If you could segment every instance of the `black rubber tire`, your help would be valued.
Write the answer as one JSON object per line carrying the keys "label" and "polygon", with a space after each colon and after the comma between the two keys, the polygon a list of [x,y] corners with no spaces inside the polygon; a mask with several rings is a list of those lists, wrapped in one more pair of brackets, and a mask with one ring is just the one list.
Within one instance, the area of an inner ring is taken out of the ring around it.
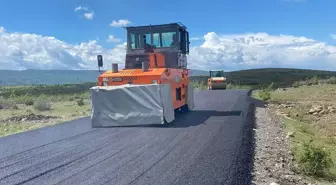
{"label": "black rubber tire", "polygon": [[181,111],[182,112],[184,113],[189,112],[189,108],[188,104],[183,105],[180,109]]}

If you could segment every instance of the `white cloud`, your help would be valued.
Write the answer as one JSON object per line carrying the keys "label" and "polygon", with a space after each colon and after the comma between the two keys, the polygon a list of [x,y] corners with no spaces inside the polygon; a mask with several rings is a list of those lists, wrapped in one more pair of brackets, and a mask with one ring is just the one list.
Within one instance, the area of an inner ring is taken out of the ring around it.
{"label": "white cloud", "polygon": [[197,37],[192,37],[188,39],[191,41],[196,41],[203,40],[203,38]]}
{"label": "white cloud", "polygon": [[116,36],[110,35],[109,35],[106,41],[108,42],[115,43],[121,42],[121,39],[114,37]]}
{"label": "white cloud", "polygon": [[79,6],[74,9],[75,12],[83,10],[84,11],[88,11],[88,8],[86,7]]}
{"label": "white cloud", "polygon": [[0,27],[0,33],[3,32],[5,32],[5,28],[4,27]]}
{"label": "white cloud", "polygon": [[[336,46],[330,45],[304,37],[299,37],[288,35],[271,35],[264,33],[253,33],[230,35],[221,35],[211,32],[204,36],[204,41],[202,45],[190,48],[190,54],[188,57],[189,68],[206,70],[210,69],[219,68],[226,70],[233,70],[268,67],[287,67],[317,69],[336,70]],[[29,68],[40,69],[97,69],[96,55],[101,54],[104,56],[105,68],[111,68],[111,62],[117,62],[123,65],[125,56],[125,43],[120,44],[111,49],[104,48],[95,40],[90,41],[77,44],[72,44],[59,40],[55,38],[32,34],[18,33],[7,33],[3,27],[0,32],[0,69],[25,69]],[[118,39],[111,35],[112,40]]]}
{"label": "white cloud", "polygon": [[111,49],[106,49],[99,45],[96,40],[85,42],[75,45],[59,40],[55,38],[32,34],[16,33],[0,32],[0,69],[55,69],[97,69],[96,55],[101,54],[104,56],[105,68],[111,67],[108,63],[117,62],[122,63],[124,62],[125,44],[121,44]]}
{"label": "white cloud", "polygon": [[199,47],[195,47],[191,48],[190,55],[188,59],[190,68],[208,69],[215,68],[222,68],[228,70],[232,70],[269,67],[286,67],[318,69],[336,70],[336,47],[331,45],[326,45],[325,43],[302,37],[297,37],[289,35],[269,35],[265,33],[226,35],[218,35],[214,32],[210,32],[204,36],[205,42]]}
{"label": "white cloud", "polygon": [[92,20],[94,16],[94,12],[89,10],[89,9],[90,8],[86,7],[79,6],[74,9],[75,12],[82,11],[84,12],[83,15],[87,20]]}
{"label": "white cloud", "polygon": [[93,19],[94,13],[95,12],[91,12],[89,13],[84,13],[84,17],[86,17],[86,19],[91,20]]}
{"label": "white cloud", "polygon": [[[330,34],[331,38],[335,40],[336,40],[336,34]],[[0,28],[0,30],[1,30],[1,29]]]}
{"label": "white cloud", "polygon": [[129,20],[121,19],[117,21],[115,20],[113,20],[111,24],[110,22],[110,26],[113,27],[124,27],[130,24],[131,22]]}

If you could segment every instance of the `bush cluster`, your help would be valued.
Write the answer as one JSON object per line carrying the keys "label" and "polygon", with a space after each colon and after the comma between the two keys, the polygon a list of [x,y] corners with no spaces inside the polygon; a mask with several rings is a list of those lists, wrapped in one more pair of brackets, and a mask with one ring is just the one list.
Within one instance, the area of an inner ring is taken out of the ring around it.
{"label": "bush cluster", "polygon": [[313,145],[312,142],[308,142],[310,143],[304,143],[298,155],[298,163],[300,171],[307,175],[320,176],[322,176],[329,172],[329,168],[333,166],[333,162],[330,156],[330,153],[320,148]]}
{"label": "bush cluster", "polygon": [[271,99],[271,93],[269,89],[263,89],[259,92],[259,96],[263,101],[267,101]]}
{"label": "bush cluster", "polygon": [[44,100],[37,100],[39,101],[35,101],[33,105],[36,110],[43,111],[51,110],[51,103],[48,102]]}
{"label": "bush cluster", "polygon": [[306,80],[298,81],[294,82],[292,85],[292,87],[296,88],[302,86],[306,86],[304,85],[308,86],[322,84],[336,84],[336,77],[332,77],[325,79],[320,79],[319,77],[315,76],[311,78]]}
{"label": "bush cluster", "polygon": [[77,105],[79,106],[83,106],[84,105],[84,101],[81,97],[78,101],[77,99]]}

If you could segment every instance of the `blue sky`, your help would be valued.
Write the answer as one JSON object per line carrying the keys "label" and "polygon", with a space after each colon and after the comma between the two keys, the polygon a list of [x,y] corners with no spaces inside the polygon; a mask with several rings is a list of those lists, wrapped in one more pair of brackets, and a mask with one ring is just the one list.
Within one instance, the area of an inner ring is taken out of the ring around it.
{"label": "blue sky", "polygon": [[[120,38],[124,38],[125,34],[124,29],[120,28],[112,28],[108,26],[113,20],[126,19],[131,21],[133,25],[153,24],[179,21],[188,26],[191,36],[202,36],[208,32],[212,31],[223,34],[228,33],[265,32],[271,34],[289,34],[299,36],[304,36],[328,42],[332,42],[329,34],[335,31],[336,20],[334,14],[336,2],[331,0],[327,1],[307,0],[302,2],[293,0],[237,0],[233,1],[221,0],[210,0],[204,1],[184,0],[182,4],[180,0],[171,0],[164,2],[153,0],[143,1],[139,0],[135,1],[125,0],[101,0],[97,1],[81,0],[30,0],[25,3],[21,0],[1,1],[0,12],[0,24],[10,31],[32,33],[51,36],[72,43],[87,41],[87,40],[99,38],[101,43],[108,35],[112,34]],[[75,13],[73,9],[79,6],[88,7],[94,14],[93,20],[88,21],[83,17],[81,13]]]}
{"label": "blue sky", "polygon": [[[4,28],[6,33],[12,34],[16,32],[54,37],[58,40],[69,44],[74,45],[96,40],[96,44],[107,50],[115,48],[119,44],[125,41],[125,30],[120,27],[111,27],[110,25],[113,20],[117,21],[121,19],[130,21],[130,25],[136,25],[157,24],[171,22],[181,22],[189,28],[190,36],[201,38],[203,40],[192,41],[192,45],[196,47],[209,42],[214,38],[204,41],[204,36],[211,32],[216,33],[216,39],[221,40],[220,44],[225,45],[222,41],[222,35],[257,33],[265,33],[275,36],[282,34],[311,39],[330,45],[336,44],[336,40],[332,38],[331,34],[336,32],[335,28],[336,22],[334,11],[336,1],[330,0],[321,1],[313,0],[219,0],[196,1],[186,0],[182,1],[172,0],[163,2],[151,0],[146,1],[114,0],[101,0],[97,1],[81,0],[30,0],[26,2],[15,0],[1,2],[0,11],[0,27]],[[105,42],[109,35],[121,40],[121,42]],[[93,13],[91,20],[85,18],[84,13]],[[79,6],[87,8],[87,10],[74,11]]]}

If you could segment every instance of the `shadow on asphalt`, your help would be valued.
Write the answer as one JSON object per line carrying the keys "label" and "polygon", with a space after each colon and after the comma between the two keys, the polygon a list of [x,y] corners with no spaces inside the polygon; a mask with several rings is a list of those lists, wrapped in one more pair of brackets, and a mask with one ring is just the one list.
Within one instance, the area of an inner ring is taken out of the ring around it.
{"label": "shadow on asphalt", "polygon": [[264,101],[258,99],[252,98],[251,99],[252,103],[256,106],[254,107],[265,108],[266,108],[265,103]]}
{"label": "shadow on asphalt", "polygon": [[183,113],[179,113],[175,114],[175,119],[172,123],[166,124],[168,125],[164,127],[176,128],[183,127],[187,127],[196,126],[202,124],[208,119],[211,117],[216,116],[220,117],[235,116],[240,116],[242,115],[242,111],[219,111],[199,110],[193,110],[189,112],[184,114]]}
{"label": "shadow on asphalt", "polygon": [[237,159],[236,166],[238,167],[238,171],[234,172],[233,178],[236,180],[235,184],[249,184],[247,185],[254,184],[253,179],[254,163],[256,143],[255,137],[256,119],[255,111],[257,106],[264,106],[263,102],[259,100],[252,98],[252,103],[250,104],[249,111],[246,118],[242,132],[242,138],[240,147],[241,149],[238,154]]}
{"label": "shadow on asphalt", "polygon": [[196,126],[202,124],[208,119],[213,116],[222,116],[220,117],[227,116],[242,116],[242,111],[219,111],[199,110],[193,110],[186,113],[181,113],[179,112],[175,113],[175,119],[173,122],[165,124],[157,124],[145,125],[125,126],[128,127],[142,127],[161,128],[176,128],[191,127]]}
{"label": "shadow on asphalt", "polygon": [[[216,116],[220,117],[231,116],[242,116],[243,111],[219,111],[199,110],[191,110],[190,112],[184,113],[176,112],[175,115],[175,119],[173,122],[165,124],[158,124],[142,125],[122,126],[120,127],[141,127],[160,128],[179,128],[196,126],[202,124],[208,119],[211,117]],[[108,127],[111,128],[116,127],[114,126],[112,127]]]}

